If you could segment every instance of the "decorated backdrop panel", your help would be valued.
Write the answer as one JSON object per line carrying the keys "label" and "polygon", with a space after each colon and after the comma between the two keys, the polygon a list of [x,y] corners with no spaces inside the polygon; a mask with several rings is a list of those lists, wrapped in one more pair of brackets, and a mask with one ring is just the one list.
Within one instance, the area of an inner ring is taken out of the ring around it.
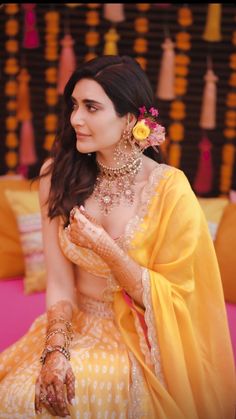
{"label": "decorated backdrop panel", "polygon": [[197,194],[207,196],[227,195],[230,189],[236,189],[235,150],[236,128],[236,8],[234,4],[150,4],[146,3],[116,4],[81,4],[2,4],[0,8],[0,158],[0,175],[19,172],[30,178],[38,174],[40,166],[49,153],[56,131],[61,108],[61,93],[70,72],[85,61],[97,55],[112,54],[129,55],[137,59],[147,73],[155,93],[161,122],[166,128],[167,140],[161,150],[166,162],[180,168],[184,171]]}

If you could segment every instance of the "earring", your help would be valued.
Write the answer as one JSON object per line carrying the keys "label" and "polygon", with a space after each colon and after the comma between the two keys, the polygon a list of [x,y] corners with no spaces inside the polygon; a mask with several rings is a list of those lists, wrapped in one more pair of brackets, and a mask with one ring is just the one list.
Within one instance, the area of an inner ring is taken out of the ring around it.
{"label": "earring", "polygon": [[120,162],[124,160],[124,155],[128,154],[128,144],[132,143],[131,142],[131,131],[129,128],[125,128],[119,141],[116,146],[113,154],[113,158],[116,163],[120,164]]}

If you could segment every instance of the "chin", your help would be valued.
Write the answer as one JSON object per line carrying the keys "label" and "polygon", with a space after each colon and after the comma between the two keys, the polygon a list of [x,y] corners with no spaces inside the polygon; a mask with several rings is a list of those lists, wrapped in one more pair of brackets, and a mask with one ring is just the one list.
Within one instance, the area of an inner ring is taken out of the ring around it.
{"label": "chin", "polygon": [[77,141],[76,146],[77,151],[78,151],[83,154],[91,153],[95,151],[93,148],[88,146],[88,144],[86,147],[86,144],[82,144]]}

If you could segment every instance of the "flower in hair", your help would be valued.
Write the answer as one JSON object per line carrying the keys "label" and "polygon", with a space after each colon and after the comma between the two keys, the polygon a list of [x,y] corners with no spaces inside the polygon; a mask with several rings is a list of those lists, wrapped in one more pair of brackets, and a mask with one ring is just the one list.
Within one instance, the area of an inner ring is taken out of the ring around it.
{"label": "flower in hair", "polygon": [[157,108],[151,107],[148,112],[145,106],[139,108],[140,113],[138,117],[138,120],[133,129],[132,132],[134,138],[139,145],[142,150],[143,150],[151,146],[155,148],[155,146],[160,145],[165,139],[165,128],[157,122],[158,112]]}

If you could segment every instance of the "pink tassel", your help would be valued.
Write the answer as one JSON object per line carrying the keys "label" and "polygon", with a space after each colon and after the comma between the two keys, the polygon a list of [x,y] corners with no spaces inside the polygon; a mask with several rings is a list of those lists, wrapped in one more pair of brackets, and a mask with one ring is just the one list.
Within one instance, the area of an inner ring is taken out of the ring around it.
{"label": "pink tassel", "polygon": [[163,50],[163,54],[160,67],[159,79],[156,92],[156,96],[161,99],[166,100],[171,100],[175,98],[174,86],[175,76],[175,59],[174,44],[169,37],[166,37],[162,46]]}
{"label": "pink tassel", "polygon": [[124,4],[118,4],[120,3],[113,4],[109,4],[105,3],[104,6],[104,18],[110,21],[115,23],[122,22],[125,20],[124,9]]}
{"label": "pink tassel", "polygon": [[27,165],[19,165],[17,169],[17,174],[18,174],[25,178],[28,178],[28,170],[29,172],[28,168],[29,169]]}
{"label": "pink tassel", "polygon": [[39,36],[38,31],[36,28],[36,15],[34,10],[36,5],[37,4],[22,4],[22,7],[25,12],[24,19],[24,28],[23,43],[23,47],[27,49],[31,49],[39,47]]}
{"label": "pink tassel", "polygon": [[210,192],[212,187],[213,171],[211,151],[212,147],[211,143],[207,136],[208,135],[203,135],[203,136],[199,144],[200,154],[199,162],[195,179],[194,184],[194,188],[197,194],[201,195]]}
{"label": "pink tassel", "polygon": [[214,129],[216,125],[216,83],[218,79],[218,77],[216,76],[211,68],[210,69],[209,67],[204,76],[205,84],[203,95],[202,106],[201,110],[200,123],[200,127],[204,129]]}
{"label": "pink tassel", "polygon": [[35,164],[37,160],[35,151],[34,140],[34,132],[32,122],[31,120],[24,120],[21,125],[20,134],[19,160],[20,166],[29,165]]}
{"label": "pink tassel", "polygon": [[76,59],[73,47],[74,41],[70,34],[66,34],[62,40],[61,41],[62,48],[59,61],[58,78],[58,84],[57,89],[59,94],[63,94],[64,89],[66,84],[76,67]]}

